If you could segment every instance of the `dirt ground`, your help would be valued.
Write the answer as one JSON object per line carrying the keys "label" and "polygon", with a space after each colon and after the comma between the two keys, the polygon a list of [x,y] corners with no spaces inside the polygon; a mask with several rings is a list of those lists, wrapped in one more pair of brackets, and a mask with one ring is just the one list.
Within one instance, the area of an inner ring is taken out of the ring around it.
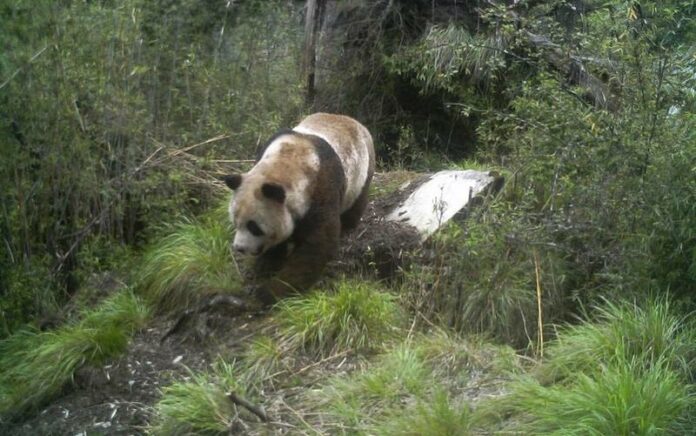
{"label": "dirt ground", "polygon": [[[151,417],[151,408],[159,397],[159,389],[174,380],[187,376],[189,369],[195,371],[205,369],[216,356],[218,350],[224,345],[227,350],[241,349],[243,345],[256,331],[263,319],[255,315],[244,315],[226,317],[224,321],[227,327],[223,345],[214,335],[203,341],[193,335],[179,335],[160,342],[160,340],[173,324],[173,320],[155,319],[148,328],[136,334],[129,347],[127,353],[115,361],[100,368],[83,368],[76,373],[74,383],[66,388],[64,395],[55,400],[26,421],[13,427],[1,430],[4,435],[83,435],[106,434],[114,435],[141,434]],[[222,323],[222,319],[216,319],[215,324]]]}

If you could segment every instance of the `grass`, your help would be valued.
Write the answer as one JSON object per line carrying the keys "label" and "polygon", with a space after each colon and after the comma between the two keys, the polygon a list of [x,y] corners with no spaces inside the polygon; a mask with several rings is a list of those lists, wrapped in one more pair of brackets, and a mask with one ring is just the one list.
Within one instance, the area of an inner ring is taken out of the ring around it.
{"label": "grass", "polygon": [[203,295],[207,294],[236,292],[240,289],[241,281],[230,252],[230,243],[232,236],[232,230],[227,218],[221,212],[222,206],[198,220],[185,220],[174,226],[171,233],[162,238],[145,252],[139,274],[139,287],[152,305],[161,313],[184,307],[189,307]]}
{"label": "grass", "polygon": [[471,434],[471,414],[468,405],[458,404],[451,399],[445,391],[439,390],[427,400],[421,400],[414,406],[409,407],[405,410],[401,410],[387,417],[385,421],[369,431],[370,434],[389,436],[393,435],[408,436],[436,435],[443,436],[461,436]]}
{"label": "grass", "polygon": [[[486,344],[477,339],[466,339],[440,330],[426,334],[419,334],[396,345],[366,368],[350,375],[336,377],[317,395],[323,408],[331,409],[331,417],[352,432],[370,434],[465,434],[470,425],[469,407],[463,400],[455,398],[468,384],[475,373],[488,372],[488,376],[494,378],[506,373],[516,366],[516,357],[510,348]],[[482,377],[477,383],[486,384]]]}
{"label": "grass", "polygon": [[156,418],[150,429],[154,434],[163,435],[209,434],[219,434],[231,432],[236,412],[235,404],[227,397],[229,392],[235,392],[241,395],[245,394],[243,387],[239,380],[239,372],[234,365],[219,360],[214,363],[212,373],[191,373],[189,380],[176,382],[162,389],[162,397],[155,406]]}
{"label": "grass", "polygon": [[543,386],[530,377],[512,386],[513,392],[509,398],[497,403],[495,407],[515,416],[507,430],[540,434],[585,435],[637,435],[682,434],[686,412],[694,407],[694,401],[682,379],[665,365],[654,365],[646,369],[643,362],[637,359],[625,361],[604,367],[590,374],[579,373],[571,385]]}
{"label": "grass", "polygon": [[412,348],[405,344],[397,347],[379,358],[377,362],[359,373],[345,377],[335,378],[319,395],[328,403],[333,415],[346,426],[355,430],[366,430],[382,421],[386,413],[394,409],[405,399],[420,398],[434,382],[431,370]]}
{"label": "grass", "polygon": [[271,378],[272,375],[279,373],[280,370],[287,368],[285,361],[289,357],[288,354],[277,340],[268,336],[260,336],[252,341],[244,353],[245,370],[244,372],[246,380],[260,382]]}
{"label": "grass", "polygon": [[547,348],[548,360],[537,369],[537,376],[543,381],[557,381],[569,377],[578,372],[587,372],[598,366],[629,361],[636,359],[648,367],[660,362],[678,371],[687,379],[693,370],[696,359],[696,328],[685,317],[677,315],[666,298],[644,302],[642,307],[634,303],[615,304],[607,301],[602,306],[595,309],[597,316],[595,321],[567,327],[559,332],[559,338]]}
{"label": "grass", "polygon": [[344,281],[339,282],[335,293],[318,292],[281,301],[277,307],[276,318],[280,325],[279,337],[281,342],[288,344],[289,350],[300,350],[324,356],[350,349],[357,351],[366,351],[380,348],[387,341],[394,336],[395,332],[402,323],[403,313],[394,296],[378,289],[374,284],[356,281]]}
{"label": "grass", "polygon": [[[541,290],[543,306],[543,324],[547,325],[557,317],[564,316],[563,291],[559,284],[562,280],[561,262],[556,254],[550,249],[538,254],[534,251],[536,238],[544,239],[544,235],[534,235],[521,223],[514,220],[503,222],[481,222],[470,220],[465,231],[456,223],[451,223],[436,233],[431,240],[431,257],[428,261],[414,264],[404,277],[402,292],[413,309],[423,314],[437,324],[449,326],[462,333],[471,334],[484,334],[519,348],[525,348],[535,343],[538,336],[537,282],[535,272],[538,265],[540,273],[539,286]],[[490,219],[492,214],[485,214],[484,219]]]}
{"label": "grass", "polygon": [[465,337],[443,329],[436,329],[424,334],[418,335],[413,341],[412,346],[418,355],[439,373],[443,379],[451,377],[467,377],[471,370],[482,371],[492,377],[505,376],[519,372],[520,368],[517,355],[511,347],[503,345],[498,345],[485,341],[482,337],[471,336]]}
{"label": "grass", "polygon": [[19,332],[0,343],[0,415],[9,420],[18,416],[30,409],[38,406],[57,394],[71,381],[76,370],[84,365],[97,365],[122,353],[133,333],[144,325],[148,317],[148,309],[131,291],[125,290],[111,297],[96,309],[83,312],[80,321],[66,325],[54,331],[40,332],[33,330],[26,330]]}
{"label": "grass", "polygon": [[690,418],[696,406],[696,399],[693,395],[694,341],[694,329],[691,323],[675,314],[667,299],[645,301],[642,307],[631,303],[615,304],[607,302],[597,310],[598,316],[595,321],[561,329],[557,339],[547,347],[547,359],[530,373],[509,386],[510,394],[484,405],[476,416],[482,428],[489,430],[496,425],[502,425],[504,430],[523,433],[533,431],[538,434],[587,435],[622,435],[685,434],[693,431],[695,422]]}

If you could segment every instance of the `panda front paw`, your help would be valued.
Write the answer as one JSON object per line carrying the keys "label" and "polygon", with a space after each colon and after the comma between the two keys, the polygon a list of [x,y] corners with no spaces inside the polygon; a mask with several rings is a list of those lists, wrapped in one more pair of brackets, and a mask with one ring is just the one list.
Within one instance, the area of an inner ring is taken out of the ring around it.
{"label": "panda front paw", "polygon": [[277,299],[274,294],[269,287],[262,285],[247,285],[243,290],[246,295],[260,303],[264,307],[268,307],[276,303]]}

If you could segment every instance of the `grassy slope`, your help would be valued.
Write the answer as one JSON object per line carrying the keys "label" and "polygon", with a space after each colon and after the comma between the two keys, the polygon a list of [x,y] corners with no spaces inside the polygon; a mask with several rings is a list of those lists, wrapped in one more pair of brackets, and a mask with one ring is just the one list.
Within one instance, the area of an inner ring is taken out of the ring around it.
{"label": "grassy slope", "polygon": [[[687,432],[694,427],[693,371],[696,354],[693,322],[678,316],[667,300],[649,301],[642,305],[605,303],[591,320],[558,331],[558,338],[547,344],[545,359],[532,355],[522,359],[508,346],[497,345],[476,335],[462,335],[435,325],[437,318],[426,319],[413,303],[413,295],[396,295],[394,288],[358,279],[341,279],[328,288],[281,302],[271,312],[264,324],[240,345],[242,353],[231,352],[224,340],[231,334],[223,329],[217,341],[209,341],[209,356],[218,356],[209,370],[188,372],[188,376],[164,387],[149,419],[153,434],[217,434],[230,430],[256,434],[286,431],[317,434],[470,434],[493,431],[551,434],[650,434]],[[69,324],[49,333],[23,332],[1,343],[0,411],[9,418],[37,407],[59,394],[82,365],[97,365],[123,352],[133,332],[144,325],[149,313],[131,291],[123,291]],[[218,209],[209,216],[177,226],[146,253],[138,275],[138,288],[157,311],[180,311],[205,293],[238,291],[239,279],[229,268],[231,262],[226,246],[230,234]],[[272,423],[260,423],[257,417],[227,398],[230,390],[266,408]],[[418,279],[411,275],[406,284]],[[506,324],[511,318],[500,316]]]}

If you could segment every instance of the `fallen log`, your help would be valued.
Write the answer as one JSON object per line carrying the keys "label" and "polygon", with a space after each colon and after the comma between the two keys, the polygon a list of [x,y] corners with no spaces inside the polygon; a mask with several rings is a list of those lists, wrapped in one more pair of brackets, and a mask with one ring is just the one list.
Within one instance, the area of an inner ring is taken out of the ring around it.
{"label": "fallen log", "polygon": [[[450,221],[459,217],[465,217],[474,205],[484,196],[501,188],[504,179],[494,172],[467,170],[460,171],[448,170],[431,174],[417,175],[395,191],[371,202],[358,228],[343,241],[336,270],[343,273],[352,270],[376,269],[380,278],[392,278],[403,263],[404,256],[418,248],[432,235]],[[375,183],[383,183],[378,174]]]}

